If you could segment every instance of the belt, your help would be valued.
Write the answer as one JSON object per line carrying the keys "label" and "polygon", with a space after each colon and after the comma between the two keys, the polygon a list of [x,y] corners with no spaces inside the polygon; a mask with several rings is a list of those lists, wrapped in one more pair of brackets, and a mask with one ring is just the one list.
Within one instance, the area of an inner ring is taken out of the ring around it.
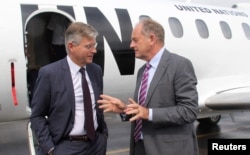
{"label": "belt", "polygon": [[90,141],[90,139],[86,136],[88,135],[79,135],[75,136],[68,136],[64,137],[65,140],[76,141],[82,141],[87,142],[85,141]]}

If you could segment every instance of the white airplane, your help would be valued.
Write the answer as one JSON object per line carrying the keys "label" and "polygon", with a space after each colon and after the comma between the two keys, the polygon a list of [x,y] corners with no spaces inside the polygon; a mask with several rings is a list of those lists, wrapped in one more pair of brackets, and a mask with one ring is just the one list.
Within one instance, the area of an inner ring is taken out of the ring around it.
{"label": "white airplane", "polygon": [[[29,105],[32,99],[32,92],[37,73],[41,66],[51,63],[50,56],[51,37],[50,33],[47,29],[48,21],[53,14],[57,14],[66,18],[69,22],[80,21],[93,25],[99,31],[97,53],[94,61],[102,67],[104,72],[104,93],[120,98],[125,101],[133,95],[137,71],[145,62],[135,59],[133,50],[129,48],[131,31],[136,23],[142,18],[152,18],[159,22],[164,26],[166,35],[165,46],[170,51],[182,55],[190,59],[193,63],[198,80],[197,88],[199,95],[199,110],[198,121],[202,123],[215,124],[219,122],[221,115],[250,110],[250,11],[245,10],[206,5],[160,0],[139,0],[135,1],[129,0],[107,0],[103,1],[93,0],[62,0],[11,0],[0,5],[0,18],[2,22],[0,26],[0,38],[1,42],[0,51],[1,55],[0,60],[0,69],[1,73],[0,80],[0,122],[5,122],[28,118],[30,114],[30,110]],[[30,144],[32,147],[32,132],[29,132],[30,138]],[[35,153],[31,146],[31,154]]]}
{"label": "white airplane", "polygon": [[129,48],[130,42],[131,32],[135,24],[142,18],[152,18],[159,22],[164,26],[166,35],[165,46],[170,51],[182,55],[190,59],[193,63],[198,80],[197,88],[199,93],[199,110],[198,121],[202,123],[209,123],[214,124],[218,123],[222,114],[231,114],[235,112],[250,111],[250,12],[246,9],[243,10],[190,3],[160,0],[139,0],[135,1],[129,0],[107,0],[103,1],[93,0],[62,0],[12,0],[0,5],[0,18],[3,22],[0,26],[0,38],[1,42],[0,51],[1,55],[0,60],[0,68],[1,72],[0,81],[0,122],[4,122],[28,118],[30,114],[30,110],[29,105],[32,98],[32,92],[37,73],[41,66],[51,63],[50,56],[50,34],[47,28],[48,21],[53,14],[57,14],[66,18],[71,22],[80,21],[87,23],[94,26],[99,31],[97,53],[94,61],[102,67],[104,72],[104,93],[120,98],[125,101],[133,95],[137,71],[145,62],[135,59],[133,50]]}

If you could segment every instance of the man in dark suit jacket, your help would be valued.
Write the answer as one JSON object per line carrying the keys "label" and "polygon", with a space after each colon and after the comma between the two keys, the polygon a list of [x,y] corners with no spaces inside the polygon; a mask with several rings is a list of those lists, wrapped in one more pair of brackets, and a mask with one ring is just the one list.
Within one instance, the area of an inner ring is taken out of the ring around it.
{"label": "man in dark suit jacket", "polygon": [[[137,24],[132,33],[132,41],[130,46],[135,50],[135,56],[147,62],[151,66],[148,72],[149,76],[147,82],[148,85],[146,93],[146,97],[144,105],[140,105],[139,99],[143,73],[146,67],[146,64],[140,68],[138,72],[136,85],[134,99],[129,99],[130,104],[127,105],[118,99],[107,95],[101,95],[102,99],[97,102],[103,105],[99,106],[106,112],[110,111],[120,113],[124,113],[127,115],[122,115],[124,120],[128,119],[132,122],[131,127],[130,155],[199,155],[196,134],[193,122],[196,120],[198,111],[198,95],[196,87],[197,81],[192,63],[187,58],[171,53],[164,48],[164,28],[158,23],[151,19],[144,19]],[[142,120],[142,130],[140,131],[139,140],[135,140],[135,133],[137,130],[136,124],[137,120]]]}
{"label": "man in dark suit jacket", "polygon": [[[96,51],[96,37],[98,34],[96,30],[91,26],[80,22],[75,22],[69,26],[65,33],[65,38],[66,48],[68,55],[63,59],[43,67],[40,69],[33,98],[31,105],[32,113],[30,119],[32,128],[38,140],[39,144],[37,152],[38,155],[66,155],[70,154],[79,155],[105,155],[106,151],[108,130],[104,118],[103,112],[96,103],[103,91],[103,82],[101,67],[91,62]],[[79,72],[80,68],[85,68],[85,73],[89,88],[92,107],[95,137],[92,140],[87,134],[85,122],[84,107],[85,102],[84,99],[81,79],[83,75]]]}

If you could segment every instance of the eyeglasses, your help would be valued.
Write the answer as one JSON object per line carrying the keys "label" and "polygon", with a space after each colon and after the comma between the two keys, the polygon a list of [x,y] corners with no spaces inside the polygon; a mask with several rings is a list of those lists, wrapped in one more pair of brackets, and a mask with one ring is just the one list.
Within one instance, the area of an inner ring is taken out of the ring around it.
{"label": "eyeglasses", "polygon": [[97,47],[98,43],[94,43],[96,44],[92,44],[84,45],[85,48],[89,50],[93,50],[92,49]]}

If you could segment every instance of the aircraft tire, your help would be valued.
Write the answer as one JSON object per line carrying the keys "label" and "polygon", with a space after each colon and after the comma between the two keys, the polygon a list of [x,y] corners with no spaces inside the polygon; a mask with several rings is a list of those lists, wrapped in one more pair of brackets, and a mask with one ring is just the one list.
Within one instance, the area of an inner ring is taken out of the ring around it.
{"label": "aircraft tire", "polygon": [[216,115],[214,116],[213,116],[205,118],[197,119],[197,121],[201,124],[205,124],[203,125],[207,124],[212,125],[218,124],[219,120],[220,122],[221,116],[222,115]]}

